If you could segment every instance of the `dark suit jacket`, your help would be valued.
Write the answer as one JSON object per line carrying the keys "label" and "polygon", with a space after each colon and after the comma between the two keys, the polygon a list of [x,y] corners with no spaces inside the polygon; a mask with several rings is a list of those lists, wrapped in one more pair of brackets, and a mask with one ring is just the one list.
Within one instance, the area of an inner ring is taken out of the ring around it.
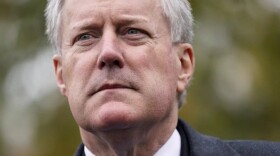
{"label": "dark suit jacket", "polygon": [[[276,142],[256,141],[223,141],[217,138],[204,135],[201,134],[192,129],[190,126],[183,121],[179,119],[177,125],[177,129],[181,137],[181,156],[280,156],[280,143]],[[75,156],[85,156],[84,151],[84,146],[85,145],[81,144],[75,154]]]}

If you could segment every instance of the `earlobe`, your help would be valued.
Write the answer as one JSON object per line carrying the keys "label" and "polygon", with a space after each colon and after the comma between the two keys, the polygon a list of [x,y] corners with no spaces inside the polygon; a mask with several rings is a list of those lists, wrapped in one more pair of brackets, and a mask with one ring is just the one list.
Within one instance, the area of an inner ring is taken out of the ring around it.
{"label": "earlobe", "polygon": [[61,94],[66,96],[66,88],[63,77],[62,66],[62,59],[60,54],[57,54],[53,56],[53,62],[55,73],[57,84],[60,90]]}
{"label": "earlobe", "polygon": [[177,88],[177,92],[182,93],[185,89],[190,83],[194,70],[194,65],[195,67],[194,60],[194,55],[192,45],[187,43],[181,43],[182,44],[178,45],[179,47],[178,51],[178,55],[180,62],[180,70],[178,76]]}

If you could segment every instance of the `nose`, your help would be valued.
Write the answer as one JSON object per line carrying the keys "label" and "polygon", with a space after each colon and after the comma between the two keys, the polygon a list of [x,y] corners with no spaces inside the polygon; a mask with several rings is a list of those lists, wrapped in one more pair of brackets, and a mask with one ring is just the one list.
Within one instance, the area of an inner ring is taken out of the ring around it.
{"label": "nose", "polygon": [[98,67],[99,69],[108,68],[123,68],[124,64],[123,53],[122,53],[118,44],[117,39],[114,35],[106,35],[108,36],[103,36],[102,46],[100,52],[97,62]]}

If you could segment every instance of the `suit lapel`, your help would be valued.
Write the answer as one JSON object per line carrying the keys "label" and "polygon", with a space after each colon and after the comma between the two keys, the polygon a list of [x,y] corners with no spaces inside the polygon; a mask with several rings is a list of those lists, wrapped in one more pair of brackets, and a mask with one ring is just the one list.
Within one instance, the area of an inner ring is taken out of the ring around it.
{"label": "suit lapel", "polygon": [[84,144],[82,143],[81,143],[75,153],[74,156],[85,156],[84,148]]}
{"label": "suit lapel", "polygon": [[[181,152],[180,156],[232,156],[240,156],[230,145],[216,138],[204,135],[201,134],[192,129],[188,124],[183,121],[179,119],[178,121],[177,128],[181,138]],[[84,145],[80,144],[74,156],[85,156],[84,149]]]}
{"label": "suit lapel", "polygon": [[177,126],[177,129],[180,134],[181,138],[181,156],[232,156],[240,156],[233,148],[223,141],[216,138],[207,136],[200,134],[194,130],[188,125],[183,121],[179,119]]}

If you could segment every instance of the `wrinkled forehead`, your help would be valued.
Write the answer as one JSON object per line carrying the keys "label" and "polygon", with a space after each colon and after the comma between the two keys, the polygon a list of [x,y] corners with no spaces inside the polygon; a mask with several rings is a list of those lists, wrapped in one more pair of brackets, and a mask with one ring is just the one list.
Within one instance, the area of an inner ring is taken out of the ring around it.
{"label": "wrinkled forehead", "polygon": [[170,33],[170,29],[169,24],[162,12],[161,0],[67,0],[64,5],[61,22],[62,22],[61,27],[62,28],[61,33],[68,33],[76,29],[93,28],[102,28],[106,22],[108,24],[110,23],[116,26],[132,24],[139,24],[144,22],[146,26],[151,28],[155,32],[159,30],[163,32]]}
{"label": "wrinkled forehead", "polygon": [[81,15],[86,15],[90,16],[93,13],[105,12],[109,14],[113,14],[120,13],[132,15],[141,13],[142,14],[149,14],[156,11],[157,12],[161,12],[161,5],[160,0],[66,0],[63,7],[63,11],[65,16],[74,16],[78,13]]}

